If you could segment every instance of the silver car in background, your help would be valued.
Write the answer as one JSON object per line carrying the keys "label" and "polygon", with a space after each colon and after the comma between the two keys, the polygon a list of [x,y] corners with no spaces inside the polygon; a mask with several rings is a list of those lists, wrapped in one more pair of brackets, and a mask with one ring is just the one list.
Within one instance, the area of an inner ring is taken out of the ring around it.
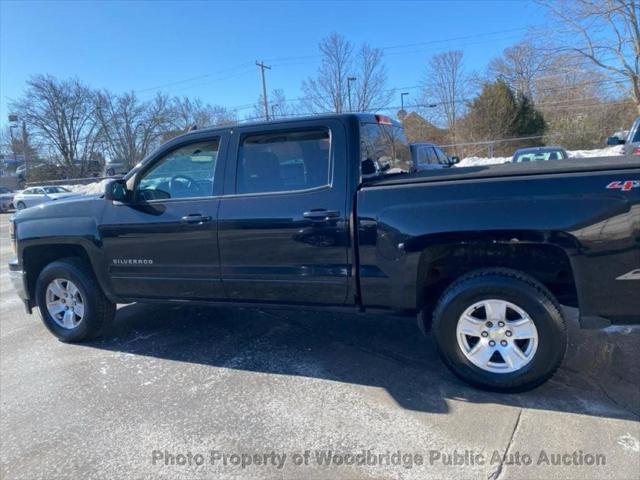
{"label": "silver car in background", "polygon": [[37,186],[35,187],[30,187],[15,195],[13,201],[15,208],[19,210],[37,205],[43,203],[73,196],[78,194],[71,191],[63,187],[57,186]]}
{"label": "silver car in background", "polygon": [[121,160],[116,160],[108,159],[105,163],[103,172],[103,176],[108,177],[118,176],[122,176],[126,174],[129,170],[125,161]]}

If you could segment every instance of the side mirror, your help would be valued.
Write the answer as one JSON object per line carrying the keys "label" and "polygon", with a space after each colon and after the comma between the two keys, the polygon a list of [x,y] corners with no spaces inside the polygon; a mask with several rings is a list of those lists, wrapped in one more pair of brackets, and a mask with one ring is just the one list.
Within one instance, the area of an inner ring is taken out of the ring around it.
{"label": "side mirror", "polygon": [[126,203],[130,202],[131,198],[131,193],[127,188],[126,182],[122,179],[117,179],[106,184],[105,190],[105,199],[119,202]]}
{"label": "side mirror", "polygon": [[613,146],[620,145],[625,143],[625,140],[620,138],[616,136],[610,136],[612,137],[608,137],[606,143],[609,146]]}
{"label": "side mirror", "polygon": [[449,164],[452,165],[458,164],[460,162],[460,158],[457,156],[453,156],[449,157]]}

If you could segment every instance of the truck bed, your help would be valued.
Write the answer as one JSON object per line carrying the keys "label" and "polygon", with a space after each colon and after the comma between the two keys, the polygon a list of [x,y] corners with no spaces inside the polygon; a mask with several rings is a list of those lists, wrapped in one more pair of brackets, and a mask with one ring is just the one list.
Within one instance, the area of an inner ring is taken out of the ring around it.
{"label": "truck bed", "polygon": [[580,158],[573,158],[559,161],[547,162],[509,163],[502,164],[464,167],[456,167],[418,172],[414,173],[393,175],[367,183],[367,186],[381,186],[416,183],[425,183],[474,179],[505,177],[516,177],[534,175],[580,173],[599,171],[626,170],[640,169],[640,156],[634,155],[625,156]]}

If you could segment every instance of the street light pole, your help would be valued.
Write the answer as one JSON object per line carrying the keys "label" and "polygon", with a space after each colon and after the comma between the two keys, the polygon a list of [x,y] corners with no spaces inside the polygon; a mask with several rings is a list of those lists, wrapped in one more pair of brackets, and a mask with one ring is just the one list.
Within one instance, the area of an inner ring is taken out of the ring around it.
{"label": "street light pole", "polygon": [[404,111],[404,97],[410,94],[408,93],[410,92],[404,92],[400,94],[401,98],[401,111]]}
{"label": "street light pole", "polygon": [[347,79],[348,95],[348,99],[349,111],[351,114],[352,110],[351,93],[351,82],[356,80],[356,77],[348,77]]}
{"label": "street light pole", "polygon": [[27,138],[26,123],[23,119],[22,125],[22,129],[23,149],[23,155],[25,167],[25,176],[28,180],[29,176],[29,172],[27,154]]}

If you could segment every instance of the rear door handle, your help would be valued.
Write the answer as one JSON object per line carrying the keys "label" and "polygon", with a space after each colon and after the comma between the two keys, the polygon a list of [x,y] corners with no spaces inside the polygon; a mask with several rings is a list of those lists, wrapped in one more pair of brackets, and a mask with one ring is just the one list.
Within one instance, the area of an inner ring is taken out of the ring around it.
{"label": "rear door handle", "polygon": [[183,223],[194,224],[201,224],[212,220],[212,216],[204,216],[200,214],[188,214],[190,215],[183,216],[181,220],[182,220]]}
{"label": "rear door handle", "polygon": [[317,221],[327,221],[333,219],[340,218],[340,212],[323,209],[314,209],[303,213],[303,217],[310,220]]}

